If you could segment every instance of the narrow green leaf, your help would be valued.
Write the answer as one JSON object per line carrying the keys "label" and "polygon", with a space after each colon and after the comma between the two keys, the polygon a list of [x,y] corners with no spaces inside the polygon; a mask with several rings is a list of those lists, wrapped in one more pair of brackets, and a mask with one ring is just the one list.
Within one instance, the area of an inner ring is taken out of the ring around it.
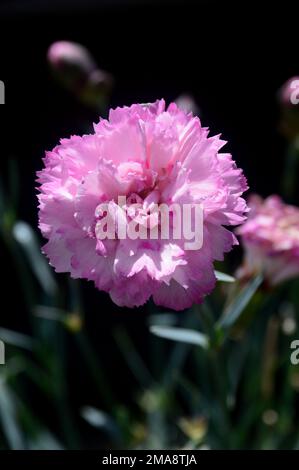
{"label": "narrow green leaf", "polygon": [[116,423],[113,418],[106,413],[100,410],[93,407],[86,406],[81,409],[81,416],[92,426],[99,429],[105,431],[112,436],[114,440],[118,442],[121,441],[121,436],[120,431]]}
{"label": "narrow green leaf", "polygon": [[3,328],[0,328],[0,339],[5,342],[3,343],[9,344],[13,346],[18,347],[29,350],[32,350],[33,345],[33,341],[30,337],[18,332]]}
{"label": "narrow green leaf", "polygon": [[48,430],[40,430],[34,438],[30,438],[28,444],[28,449],[31,450],[60,450],[58,451],[64,450],[62,443],[59,442],[56,437],[51,434]]}
{"label": "narrow green leaf", "polygon": [[263,277],[262,274],[259,274],[251,280],[241,291],[229,306],[227,307],[218,321],[217,324],[220,328],[228,328],[232,326],[238,319],[263,281]]}
{"label": "narrow green leaf", "polygon": [[47,320],[57,321],[60,322],[65,318],[66,314],[64,310],[53,307],[45,306],[41,305],[37,305],[33,310],[33,314],[38,317]]}
{"label": "narrow green leaf", "polygon": [[3,431],[9,445],[9,448],[13,450],[20,450],[25,449],[22,432],[19,427],[17,419],[17,408],[16,399],[14,395],[4,380],[0,378],[0,422],[1,422]]}
{"label": "narrow green leaf", "polygon": [[41,253],[40,247],[35,234],[30,225],[23,221],[17,221],[13,228],[13,234],[15,239],[21,246],[25,253],[33,271],[45,292],[50,296],[54,296],[57,291],[56,282],[47,262]]}
{"label": "narrow green leaf", "polygon": [[234,277],[222,272],[216,270],[214,271],[217,281],[232,283],[236,281],[236,279]]}
{"label": "narrow green leaf", "polygon": [[150,331],[155,335],[170,340],[183,342],[203,347],[203,348],[207,348],[209,343],[207,337],[203,334],[197,331],[188,329],[179,328],[171,327],[155,326],[151,326]]}
{"label": "narrow green leaf", "polygon": [[[163,385],[169,390],[177,385],[177,382],[190,350],[193,346],[193,344],[177,341],[172,349],[167,361],[168,367],[164,370],[163,379]],[[152,315],[149,318],[149,326],[175,327],[177,323],[178,317],[173,313],[164,313]],[[179,328],[198,330],[200,325],[198,312],[191,311],[183,317]]]}
{"label": "narrow green leaf", "polygon": [[121,327],[117,327],[114,332],[114,336],[117,344],[126,360],[128,365],[136,379],[145,387],[149,387],[153,383],[153,379],[150,373],[143,360],[137,351],[135,346],[127,332],[125,328]]}

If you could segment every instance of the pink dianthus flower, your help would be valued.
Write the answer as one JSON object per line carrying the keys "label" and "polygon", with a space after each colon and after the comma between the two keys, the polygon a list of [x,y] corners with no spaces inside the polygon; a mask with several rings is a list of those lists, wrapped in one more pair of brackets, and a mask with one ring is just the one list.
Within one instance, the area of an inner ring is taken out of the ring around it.
{"label": "pink dianthus flower", "polygon": [[275,285],[285,280],[290,279],[299,275],[299,210],[297,207],[285,204],[280,197],[274,195],[269,197],[264,200],[256,195],[252,195],[249,199],[248,203],[251,210],[248,219],[244,225],[238,228],[237,233],[241,235],[242,240],[245,250],[245,257],[243,266],[239,271],[240,276],[250,276],[259,272],[263,272],[267,282],[271,285]]}
{"label": "pink dianthus flower", "polygon": [[[213,266],[214,260],[221,260],[237,241],[235,235],[224,226],[240,225],[246,218],[247,206],[241,195],[247,188],[246,179],[229,154],[218,152],[225,143],[219,136],[208,137],[208,129],[201,126],[199,118],[181,111],[173,102],[166,110],[164,100],[152,104],[131,106],[110,110],[109,120],[102,119],[95,125],[93,134],[62,139],[60,143],[53,151],[47,152],[44,160],[45,168],[37,174],[40,185],[39,204],[39,224],[42,234],[49,240],[42,249],[57,272],[69,272],[73,278],[85,278],[93,281],[98,289],[108,292],[117,305],[130,307],[143,305],[151,296],[156,304],[177,310],[183,309],[200,302],[213,290],[216,281]],[[149,218],[148,211],[152,203],[177,204],[201,204],[203,211],[203,246],[197,250],[185,250],[184,237],[152,240],[119,239],[116,232],[115,239],[102,240],[97,236],[101,217],[99,205],[106,202],[116,204],[119,195],[141,204],[140,223]]]}

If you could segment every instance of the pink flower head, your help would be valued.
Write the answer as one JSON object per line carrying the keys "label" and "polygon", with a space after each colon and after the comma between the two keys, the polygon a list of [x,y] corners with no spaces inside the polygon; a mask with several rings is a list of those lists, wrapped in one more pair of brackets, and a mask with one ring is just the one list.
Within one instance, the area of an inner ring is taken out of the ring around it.
{"label": "pink flower head", "polygon": [[[229,154],[218,152],[225,143],[219,136],[208,137],[208,129],[201,126],[200,119],[182,111],[172,102],[166,110],[164,100],[150,104],[119,108],[110,111],[108,120],[101,119],[94,127],[93,134],[62,139],[59,145],[52,151],[46,153],[44,169],[38,173],[40,185],[39,206],[39,225],[43,235],[49,240],[43,249],[57,272],[69,272],[73,278],[85,278],[93,281],[98,289],[108,292],[117,305],[130,307],[143,305],[151,296],[156,304],[177,310],[189,307],[195,302],[201,302],[205,296],[213,290],[215,283],[213,261],[222,259],[237,241],[233,233],[223,226],[242,224],[248,207],[241,195],[247,188],[246,181]],[[159,220],[149,210],[154,204],[201,205],[203,211],[203,243],[201,248],[196,250],[185,250],[186,238],[183,233],[179,239],[171,235],[163,240],[159,231]],[[135,217],[141,227],[146,223],[158,229],[159,235],[156,239],[122,239],[117,231],[114,238],[105,240],[99,235],[103,227],[103,203],[109,203],[109,220],[114,221],[120,211],[117,201],[120,196],[125,196],[129,210],[125,217]],[[139,209],[135,211],[133,203],[139,203]]]}
{"label": "pink flower head", "polygon": [[249,206],[251,210],[248,221],[242,226],[238,228],[237,232],[242,236],[242,240],[245,248],[245,262],[239,273],[241,276],[246,275],[250,275],[262,271],[270,285],[275,285],[287,279],[295,277],[299,274],[299,208],[286,204],[277,196],[271,196],[263,200],[258,196],[254,195],[249,200]]}

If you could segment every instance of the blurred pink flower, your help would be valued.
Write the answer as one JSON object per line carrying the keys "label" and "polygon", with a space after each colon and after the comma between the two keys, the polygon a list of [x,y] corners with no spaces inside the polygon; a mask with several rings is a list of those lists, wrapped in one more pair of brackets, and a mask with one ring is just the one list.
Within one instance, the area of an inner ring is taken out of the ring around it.
{"label": "blurred pink flower", "polygon": [[[223,226],[242,224],[248,207],[241,195],[247,188],[246,179],[229,154],[217,153],[225,143],[217,136],[208,138],[208,129],[202,127],[199,118],[183,112],[173,103],[165,110],[165,102],[161,100],[151,104],[119,108],[110,111],[109,120],[102,119],[94,127],[94,134],[62,140],[54,150],[46,153],[44,169],[38,173],[40,183],[39,206],[39,226],[48,243],[42,248],[57,272],[70,272],[73,278],[85,278],[93,281],[98,289],[108,292],[117,305],[130,307],[142,305],[152,296],[156,304],[177,310],[189,307],[195,302],[201,302],[206,294],[213,290],[215,283],[213,260],[223,260],[223,254],[229,251],[237,241],[233,233]],[[98,204],[108,201],[115,206],[119,195],[126,196],[129,200],[141,202],[143,216],[147,217],[147,211],[152,203],[202,204],[204,217],[203,236],[203,247],[198,250],[184,250],[184,237],[180,239],[136,240],[118,238],[103,240],[99,238],[98,233],[101,217]]]}
{"label": "blurred pink flower", "polygon": [[105,102],[112,89],[114,80],[111,74],[99,68],[95,60],[87,48],[78,43],[67,41],[57,41],[50,45],[47,54],[48,62],[54,74],[66,88],[70,90],[82,101],[86,104],[98,108]]}
{"label": "blurred pink flower", "polygon": [[95,70],[97,66],[94,60],[89,51],[85,47],[80,44],[68,41],[58,41],[53,43],[52,43],[48,50],[47,54],[48,60],[51,65],[55,70],[59,70],[64,71],[70,68],[78,70],[87,75]]}
{"label": "blurred pink flower", "polygon": [[243,267],[239,271],[239,276],[250,276],[260,271],[264,273],[266,279],[270,285],[275,285],[287,279],[295,277],[299,275],[299,208],[286,204],[277,196],[271,196],[263,200],[258,196],[254,195],[249,198],[249,206],[251,210],[247,222],[241,227],[237,228],[237,233],[241,235],[243,244],[245,248],[245,258]]}

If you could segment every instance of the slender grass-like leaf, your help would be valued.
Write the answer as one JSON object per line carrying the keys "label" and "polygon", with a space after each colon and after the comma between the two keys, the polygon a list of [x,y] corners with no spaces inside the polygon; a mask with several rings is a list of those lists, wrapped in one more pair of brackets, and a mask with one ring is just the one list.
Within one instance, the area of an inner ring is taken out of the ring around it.
{"label": "slender grass-like leaf", "polygon": [[49,296],[53,296],[57,291],[57,286],[50,268],[47,262],[41,253],[39,244],[33,230],[30,225],[23,221],[17,221],[13,228],[13,234],[15,239],[21,246],[25,253],[30,264],[31,268],[43,289]]}
{"label": "slender grass-like leaf", "polygon": [[63,444],[59,442],[56,437],[51,434],[48,430],[43,430],[38,432],[37,436],[33,439],[33,438],[29,439],[28,445],[28,449],[31,450],[43,450],[41,451],[50,450],[64,450]]}
{"label": "slender grass-like leaf", "polygon": [[130,369],[138,382],[144,387],[149,387],[153,382],[153,378],[150,373],[143,360],[137,351],[135,346],[132,340],[125,329],[126,328],[121,327],[117,327],[114,333],[115,340],[123,355]]}
{"label": "slender grass-like leaf", "polygon": [[[174,345],[167,361],[168,365],[164,372],[163,381],[164,386],[169,390],[172,387],[176,385],[182,369],[189,353],[193,346],[193,344],[177,341]],[[178,316],[172,313],[160,314],[151,315],[149,319],[149,326],[155,326],[172,327],[176,326],[178,320]],[[200,324],[197,312],[189,311],[182,319],[182,324],[180,324],[180,328],[195,330],[197,330]]]}
{"label": "slender grass-like leaf", "polygon": [[28,336],[18,332],[3,328],[0,328],[0,339],[5,343],[13,346],[18,347],[29,350],[32,350],[33,346],[34,340]]}
{"label": "slender grass-like leaf", "polygon": [[0,378],[0,422],[1,422],[3,431],[9,445],[9,448],[15,450],[21,450],[25,448],[22,433],[18,425],[17,418],[17,406],[16,401],[14,395],[4,380]]}
{"label": "slender grass-like leaf", "polygon": [[229,305],[220,318],[216,324],[221,328],[228,328],[232,326],[238,319],[246,307],[261,284],[263,280],[262,274],[259,274],[251,280],[241,291],[237,296],[233,302]]}
{"label": "slender grass-like leaf", "polygon": [[171,327],[155,326],[150,326],[150,331],[155,335],[167,339],[175,341],[179,341],[195,345],[200,346],[204,349],[208,347],[209,342],[207,336],[197,331],[188,329]]}
{"label": "slender grass-like leaf", "polygon": [[234,277],[222,272],[215,270],[214,273],[216,277],[217,281],[231,283],[235,282],[237,280]]}

